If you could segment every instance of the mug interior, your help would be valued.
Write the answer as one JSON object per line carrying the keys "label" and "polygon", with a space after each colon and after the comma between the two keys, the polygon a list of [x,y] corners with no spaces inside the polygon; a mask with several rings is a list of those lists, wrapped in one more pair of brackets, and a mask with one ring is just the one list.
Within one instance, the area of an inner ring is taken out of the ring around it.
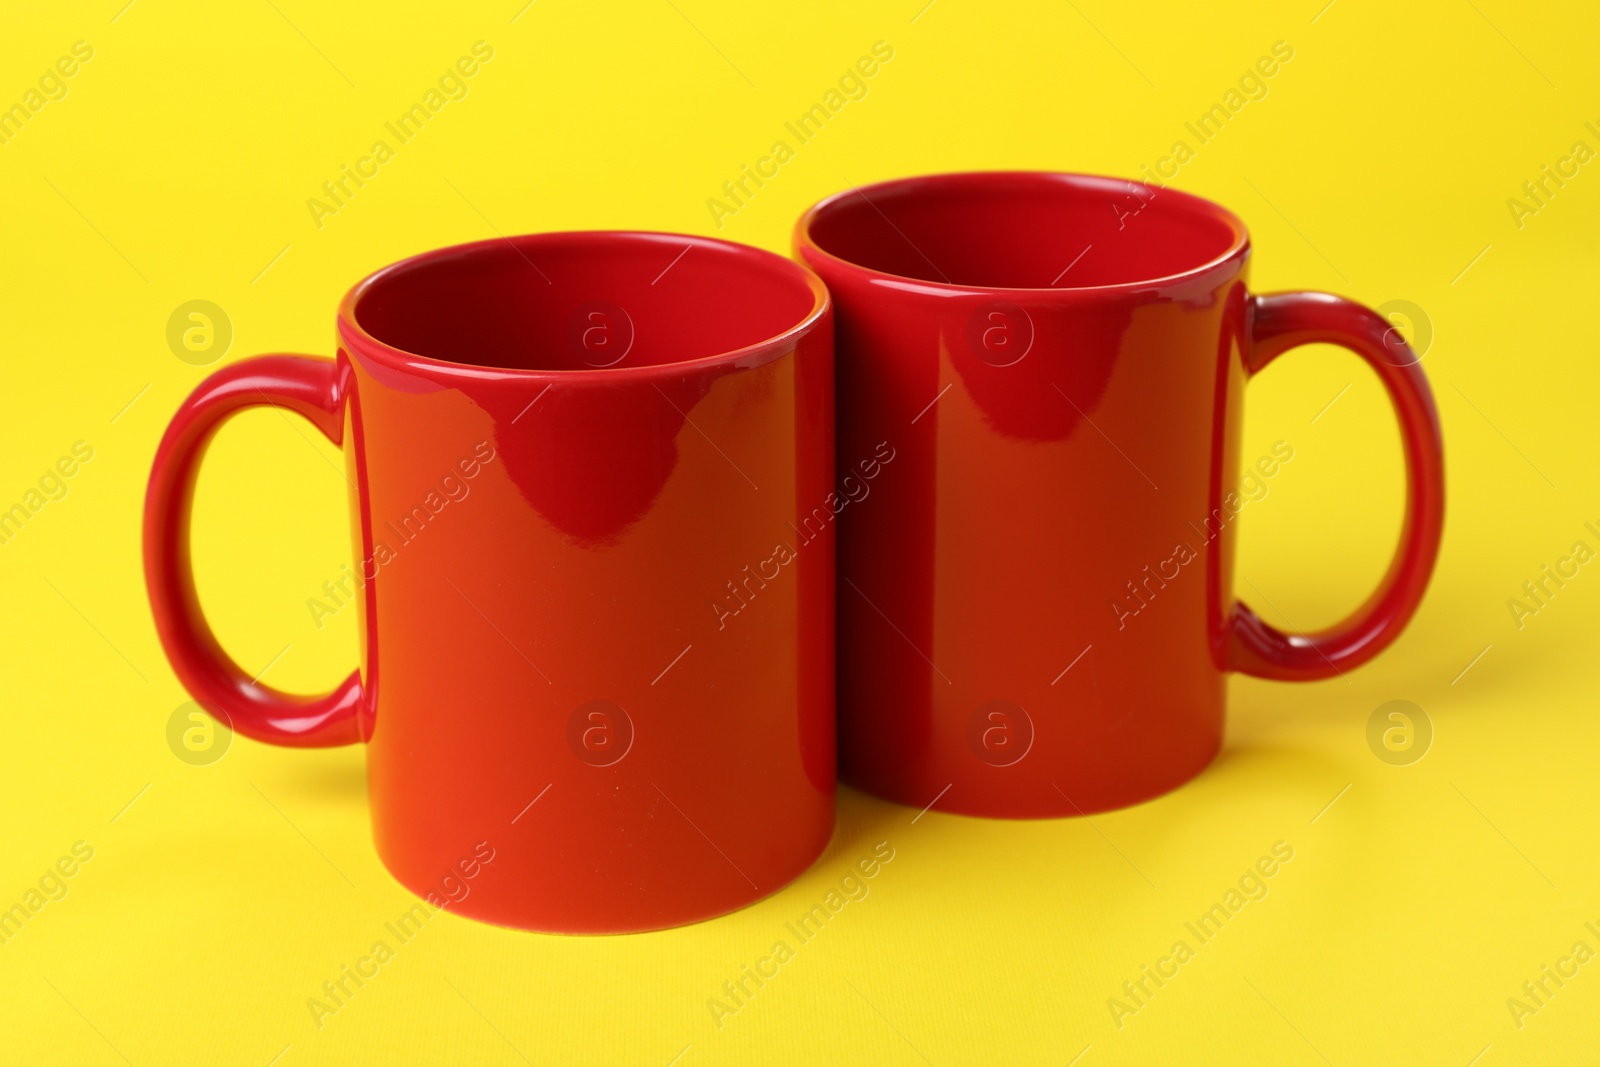
{"label": "mug interior", "polygon": [[658,366],[745,351],[796,332],[826,305],[822,285],[800,265],[762,250],[707,238],[636,232],[573,232],[503,238],[424,254],[382,270],[359,285],[346,301],[346,313],[369,337],[404,354],[466,366],[547,371]]}
{"label": "mug interior", "polygon": [[1182,192],[1131,181],[1081,175],[1023,172],[942,175],[888,182],[842,193],[814,207],[802,225],[802,232],[821,252],[868,270],[918,281],[981,288],[1030,289],[1094,288],[1171,279],[1208,266],[1244,248],[1247,238],[1240,220],[1217,205]]}

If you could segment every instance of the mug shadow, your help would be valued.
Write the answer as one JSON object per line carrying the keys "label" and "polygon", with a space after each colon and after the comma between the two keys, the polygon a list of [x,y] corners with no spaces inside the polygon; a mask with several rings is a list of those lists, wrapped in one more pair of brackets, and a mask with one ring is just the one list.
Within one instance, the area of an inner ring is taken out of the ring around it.
{"label": "mug shadow", "polygon": [[914,813],[902,805],[876,797],[841,783],[837,786],[835,828],[829,843],[813,865],[813,869],[844,856],[853,857],[864,850],[870,850],[874,843],[887,838],[890,825],[902,824]]}
{"label": "mug shadow", "polygon": [[367,776],[364,750],[329,749],[329,750],[293,753],[297,758],[280,762],[273,776],[297,798],[302,798],[309,802],[345,806],[365,806],[367,802]]}

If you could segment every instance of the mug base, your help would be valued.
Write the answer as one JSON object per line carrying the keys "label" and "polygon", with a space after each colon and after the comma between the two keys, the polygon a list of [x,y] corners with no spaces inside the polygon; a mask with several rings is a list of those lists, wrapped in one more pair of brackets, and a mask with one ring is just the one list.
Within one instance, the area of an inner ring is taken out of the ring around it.
{"label": "mug base", "polygon": [[841,766],[839,780],[857,790],[905,806],[944,814],[993,819],[1038,820],[1078,817],[1120,810],[1162,797],[1191,782],[1209,767],[1221,751],[1222,739],[1219,735],[1212,746],[1199,753],[1196,760],[1170,769],[1156,782],[1127,783],[1126,788],[1107,788],[1103,785],[1077,790],[1067,775],[1033,788],[1008,785],[1003,790],[984,780],[954,781],[929,786],[912,783],[892,783]]}
{"label": "mug base", "polygon": [[492,896],[472,891],[457,902],[442,900],[442,907],[432,902],[441,900],[437,881],[415,882],[378,852],[379,857],[388,873],[418,900],[406,915],[416,918],[417,907],[426,909],[425,923],[447,912],[482,923],[522,932],[574,936],[614,935],[648,933],[698,924],[738,912],[780,893],[808,871],[830,844],[835,830],[835,819],[830,817],[825,832],[818,835],[802,852],[796,853],[795,862],[777,875],[775,883],[755,895],[702,908],[640,908],[627,915],[619,914],[597,922],[587,912],[581,920],[557,906],[541,906],[501,890]]}

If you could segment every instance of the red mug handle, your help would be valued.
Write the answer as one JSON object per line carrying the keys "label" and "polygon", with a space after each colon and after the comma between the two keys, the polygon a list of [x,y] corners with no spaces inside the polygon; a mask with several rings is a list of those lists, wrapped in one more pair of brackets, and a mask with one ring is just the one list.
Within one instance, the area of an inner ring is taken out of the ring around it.
{"label": "red mug handle", "polygon": [[1444,506],[1442,435],[1432,394],[1415,354],[1379,313],[1329,293],[1293,292],[1258,296],[1253,300],[1247,370],[1252,376],[1285,351],[1304,344],[1327,343],[1342,346],[1363,358],[1385,385],[1399,422],[1408,482],[1406,510],[1397,552],[1375,592],[1349,617],[1328,629],[1309,635],[1284,633],[1263,621],[1242,601],[1236,604],[1230,642],[1230,668],[1254,676],[1282,680],[1315,680],[1339,674],[1365,663],[1395,640],[1414,614],[1431,575],[1441,542]]}
{"label": "red mug handle", "polygon": [[156,453],[146,497],[143,527],[145,577],[160,640],[182,684],[202,706],[236,731],[257,740],[298,747],[336,746],[363,740],[360,721],[363,694],[358,670],[331,693],[314,697],[292,695],[258,683],[227,655],[207,624],[197,596],[189,554],[191,512],[196,482],[203,454],[223,422],[245,408],[267,405],[295,412],[312,422],[334,445],[341,445],[346,391],[337,364],[332,360],[296,355],[265,355],[235,363],[211,375],[194,390],[172,419]]}

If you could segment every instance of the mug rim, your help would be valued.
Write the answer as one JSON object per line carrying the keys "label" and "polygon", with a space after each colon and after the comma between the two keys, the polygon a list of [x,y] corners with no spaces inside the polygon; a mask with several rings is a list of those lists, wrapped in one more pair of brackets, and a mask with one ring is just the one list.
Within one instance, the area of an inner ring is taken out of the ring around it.
{"label": "mug rim", "polygon": [[[908,291],[943,294],[996,295],[1038,298],[1050,293],[1059,298],[1140,295],[1199,279],[1236,272],[1252,251],[1248,229],[1241,218],[1218,203],[1178,189],[1130,179],[1084,173],[1041,170],[994,170],[932,173],[891,179],[836,192],[812,205],[798,219],[793,231],[793,248],[808,264],[823,263],[882,285]],[[1007,187],[1053,187],[1078,191],[1127,192],[1132,187],[1178,202],[1184,210],[1225,225],[1232,237],[1223,252],[1185,270],[1128,281],[1098,285],[1072,285],[1025,287],[952,283],[879,270],[828,251],[815,240],[811,231],[817,220],[849,199],[875,192],[925,191],[949,187],[988,188],[998,195]]]}
{"label": "mug rim", "polygon": [[[706,236],[647,230],[561,230],[502,236],[428,250],[393,262],[367,275],[345,293],[337,309],[337,329],[342,346],[389,369],[476,380],[514,377],[519,379],[576,382],[588,379],[612,383],[668,377],[676,372],[756,367],[784,355],[831,310],[832,298],[821,278],[805,264],[751,245]],[[570,368],[525,368],[488,364],[467,364],[411,352],[374,336],[356,317],[362,299],[379,285],[400,274],[426,266],[474,256],[508,244],[520,252],[526,247],[562,242],[623,245],[640,243],[713,248],[805,284],[812,294],[811,308],[795,322],[776,334],[742,347],[683,360],[643,365]]]}

